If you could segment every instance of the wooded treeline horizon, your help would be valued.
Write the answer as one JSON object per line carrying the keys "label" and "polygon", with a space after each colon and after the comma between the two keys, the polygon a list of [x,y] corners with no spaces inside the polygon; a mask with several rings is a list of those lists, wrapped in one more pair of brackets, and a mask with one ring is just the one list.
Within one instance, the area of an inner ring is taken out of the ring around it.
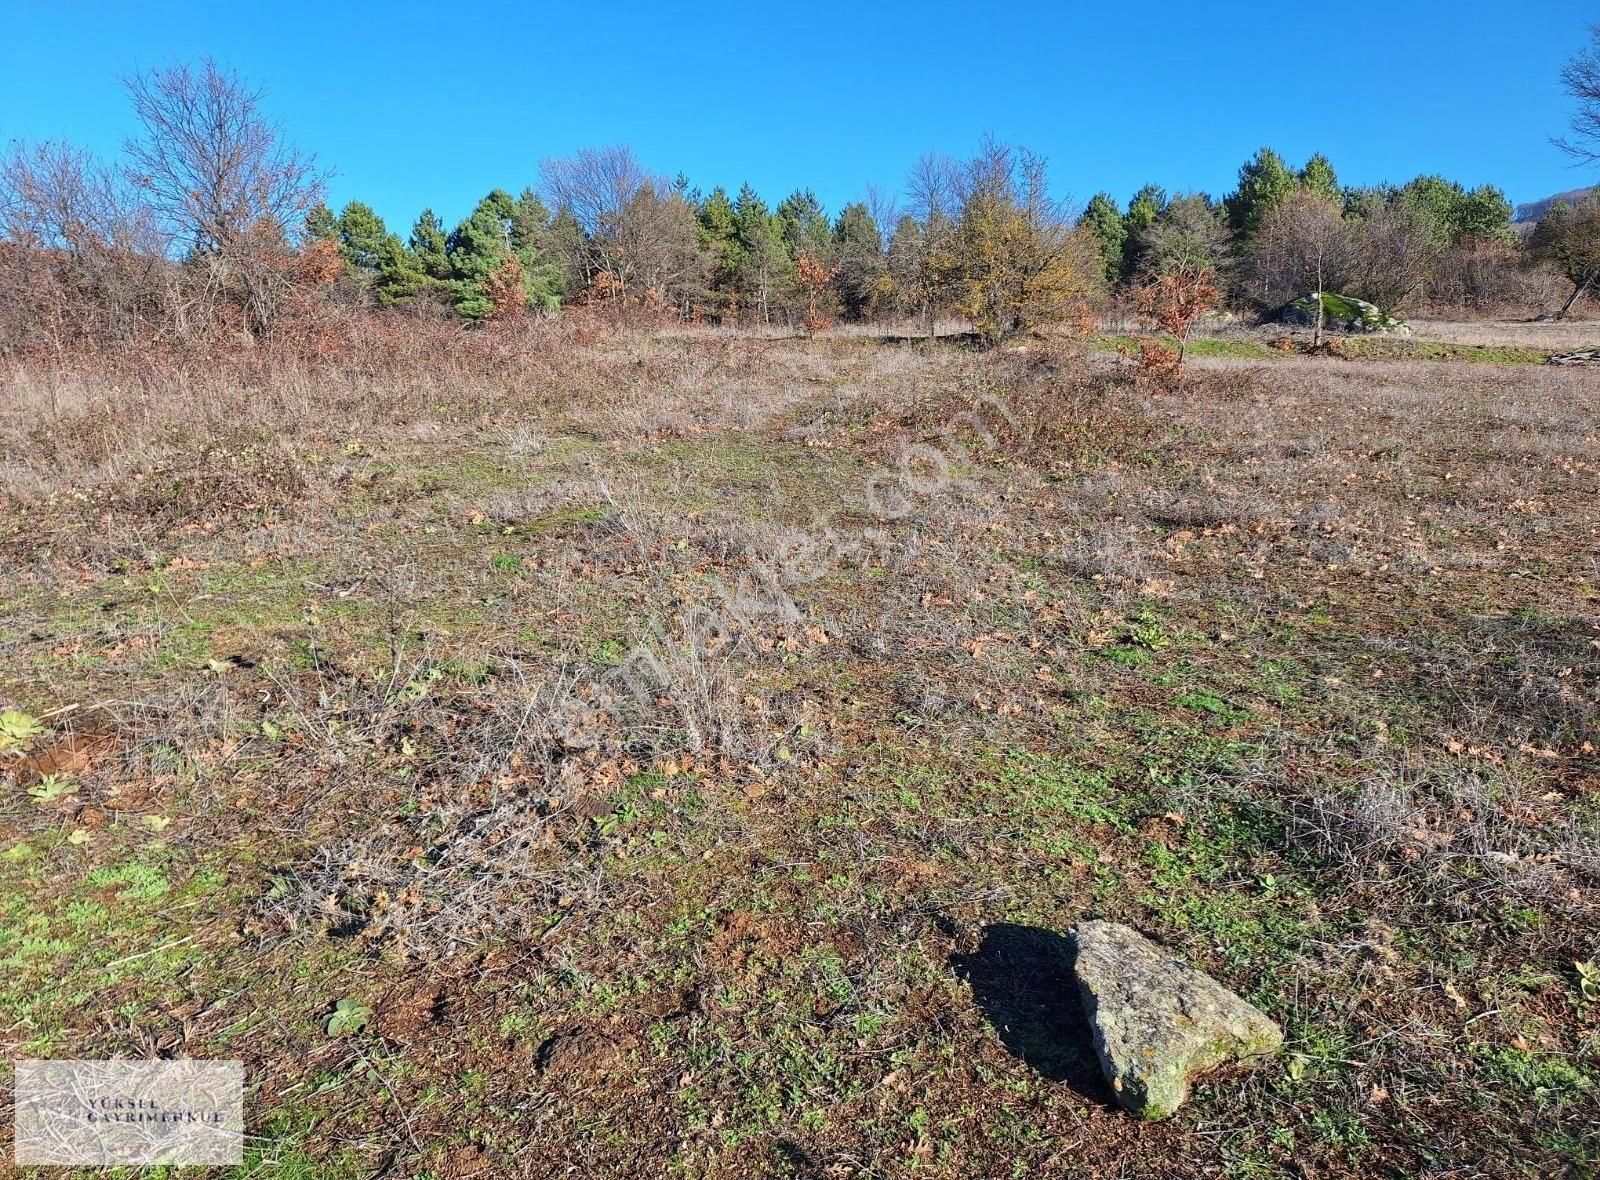
{"label": "wooded treeline horizon", "polygon": [[986,139],[967,160],[924,155],[894,195],[878,189],[831,212],[804,186],[773,203],[746,183],[735,192],[651,173],[626,146],[601,147],[539,162],[536,180],[517,190],[494,188],[453,228],[425,208],[403,235],[359,199],[334,210],[323,202],[328,172],[286,139],[264,110],[259,90],[212,60],[135,74],[126,88],[140,131],[113,161],[67,143],[13,144],[0,165],[0,353],[265,338],[342,310],[491,324],[578,308],[623,320],[818,329],[831,322],[966,319],[989,341],[1045,324],[1084,321],[1116,305],[1163,325],[1155,290],[1207,291],[1209,304],[1262,315],[1313,290],[1341,291],[1393,312],[1417,308],[1570,310],[1600,272],[1600,200],[1554,205],[1533,228],[1512,225],[1513,207],[1499,188],[1425,174],[1399,185],[1346,187],[1322,153],[1295,166],[1267,146],[1241,165],[1235,190],[1220,197],[1147,185],[1122,206],[1102,191],[1077,209],[1051,196],[1046,160],[1026,149]]}

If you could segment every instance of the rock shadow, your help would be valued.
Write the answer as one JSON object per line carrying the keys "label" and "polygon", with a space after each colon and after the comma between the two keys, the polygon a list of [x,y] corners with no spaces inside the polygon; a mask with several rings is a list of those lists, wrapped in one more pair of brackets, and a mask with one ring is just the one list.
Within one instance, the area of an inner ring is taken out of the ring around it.
{"label": "rock shadow", "polygon": [[949,963],[956,974],[968,983],[981,1012],[998,1033],[1005,1049],[1042,1075],[1062,1083],[1087,1099],[1110,1107],[1115,1099],[1099,1065],[1088,1020],[1082,1006],[1072,970],[1074,951],[1067,937],[1045,928],[1003,923],[985,926],[982,944],[974,954],[952,956]]}

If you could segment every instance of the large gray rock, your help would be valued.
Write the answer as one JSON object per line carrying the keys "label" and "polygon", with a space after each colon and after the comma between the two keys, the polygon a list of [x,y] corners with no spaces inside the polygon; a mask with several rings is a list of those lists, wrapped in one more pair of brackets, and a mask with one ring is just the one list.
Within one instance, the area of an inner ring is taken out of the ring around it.
{"label": "large gray rock", "polygon": [[1076,980],[1103,1069],[1121,1105],[1144,1118],[1157,1119],[1169,1116],[1187,1099],[1191,1078],[1228,1061],[1276,1053],[1284,1042],[1281,1028],[1265,1014],[1204,973],[1189,967],[1158,945],[1123,924],[1087,920],[1074,930]]}

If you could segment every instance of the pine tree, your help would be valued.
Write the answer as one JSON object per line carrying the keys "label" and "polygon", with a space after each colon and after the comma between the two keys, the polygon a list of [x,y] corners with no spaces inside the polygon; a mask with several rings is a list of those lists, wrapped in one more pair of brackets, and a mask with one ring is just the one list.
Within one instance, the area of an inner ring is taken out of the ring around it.
{"label": "pine tree", "polygon": [[1088,202],[1078,223],[1092,238],[1103,261],[1107,285],[1115,286],[1121,278],[1124,270],[1124,255],[1128,237],[1128,228],[1112,197],[1101,191]]}
{"label": "pine tree", "polygon": [[744,184],[734,207],[736,231],[742,255],[740,287],[749,306],[760,311],[763,322],[770,323],[777,298],[786,289],[791,269],[791,260],[778,219],[769,213],[765,204],[750,185]]}
{"label": "pine tree", "polygon": [[710,246],[733,241],[737,235],[737,220],[734,207],[724,188],[717,186],[697,208],[697,217],[702,231],[702,239]]}
{"label": "pine tree", "polygon": [[523,281],[531,304],[553,311],[561,300],[575,295],[580,285],[553,237],[552,219],[546,206],[531,188],[525,188],[512,205],[509,220],[509,238],[512,249],[521,263]]}
{"label": "pine tree", "polygon": [[826,214],[819,200],[810,189],[802,191],[798,190],[789,196],[778,206],[776,214],[786,248],[791,257],[797,258],[803,250],[819,260],[826,257],[831,243],[831,234]]}
{"label": "pine tree", "polygon": [[[515,273],[521,284],[524,305],[553,311],[573,284],[562,262],[555,235],[542,203],[529,191],[520,199],[499,188],[487,195],[449,237],[446,250],[450,279],[456,308],[464,317],[475,320],[508,314],[506,276]],[[517,260],[514,268],[507,263],[508,256]]]}
{"label": "pine tree", "polygon": [[1461,184],[1436,176],[1419,176],[1400,189],[1396,199],[1422,213],[1430,225],[1436,244],[1442,246],[1477,238],[1510,242],[1512,238],[1511,224],[1512,206],[1500,189],[1487,185],[1469,192]]}
{"label": "pine tree", "polygon": [[[450,235],[447,250],[456,309],[465,318],[476,320],[488,318],[496,309],[490,291],[491,277],[501,267],[510,251],[509,230],[504,213],[510,197],[497,191],[484,199]],[[496,196],[506,196],[504,204]]]}
{"label": "pine tree", "polygon": [[550,221],[549,211],[533,189],[525,188],[512,204],[510,214],[510,238],[512,249],[518,251],[532,249],[538,251],[546,248]]}
{"label": "pine tree", "polygon": [[853,319],[862,319],[869,315],[882,288],[886,270],[882,234],[867,205],[856,201],[843,207],[832,231],[833,253],[837,268],[836,280],[846,316]]}
{"label": "pine tree", "polygon": [[382,219],[371,206],[361,202],[353,201],[346,205],[337,218],[337,235],[341,254],[352,273],[370,287],[374,284],[386,257],[385,244],[390,235]]}
{"label": "pine tree", "polygon": [[1164,189],[1154,184],[1146,184],[1138,190],[1130,200],[1126,214],[1123,219],[1124,235],[1122,278],[1127,280],[1143,269],[1143,249],[1146,238],[1167,207],[1168,199]]}
{"label": "pine tree", "polygon": [[744,267],[744,251],[739,239],[739,228],[736,210],[724,189],[718,186],[706,197],[697,210],[698,240],[701,249],[708,259],[709,282],[714,310],[719,317],[735,317],[740,297],[739,287]]}
{"label": "pine tree", "polygon": [[1319,152],[1309,158],[1299,174],[1298,180],[1301,187],[1324,199],[1337,204],[1342,203],[1343,197],[1336,173],[1327,157]]}
{"label": "pine tree", "polygon": [[450,266],[447,252],[448,236],[433,209],[429,208],[424,210],[415,223],[409,237],[409,248],[426,275],[435,280],[447,280],[450,276]]}
{"label": "pine tree", "polygon": [[1501,189],[1491,185],[1483,185],[1476,189],[1464,192],[1454,208],[1453,227],[1456,241],[1477,238],[1511,242],[1514,237],[1511,227],[1513,207]]}
{"label": "pine tree", "polygon": [[1271,148],[1263,147],[1240,168],[1237,189],[1224,202],[1230,223],[1236,232],[1247,238],[1255,232],[1265,214],[1295,190],[1299,181],[1279,154]]}
{"label": "pine tree", "polygon": [[336,248],[346,276],[356,289],[383,306],[390,306],[415,297],[427,288],[427,277],[420,262],[396,235],[388,231],[382,219],[370,205],[352,200],[336,217],[325,209],[315,210],[306,227],[309,235]]}
{"label": "pine tree", "polygon": [[1388,184],[1344,188],[1341,203],[1343,216],[1353,220],[1365,220],[1387,207],[1398,196],[1398,189]]}
{"label": "pine tree", "polygon": [[332,242],[337,238],[338,232],[337,217],[325,203],[318,202],[307,214],[304,227],[304,236],[307,242]]}
{"label": "pine tree", "polygon": [[374,289],[380,305],[390,306],[406,302],[439,291],[439,284],[426,271],[420,261],[395,234],[390,233],[384,237],[378,254],[376,283]]}

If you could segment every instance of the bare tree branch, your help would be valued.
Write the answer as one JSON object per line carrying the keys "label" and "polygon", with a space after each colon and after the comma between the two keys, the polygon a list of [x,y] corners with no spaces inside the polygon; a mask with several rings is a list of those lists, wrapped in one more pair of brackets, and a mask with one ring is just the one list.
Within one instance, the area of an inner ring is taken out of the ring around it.
{"label": "bare tree branch", "polygon": [[1600,161],[1600,25],[1590,27],[1591,44],[1578,52],[1562,71],[1561,79],[1567,92],[1579,104],[1570,121],[1572,137],[1553,140],[1555,145],[1582,164]]}
{"label": "bare tree branch", "polygon": [[144,133],[125,145],[130,175],[175,238],[189,244],[196,253],[225,253],[247,238],[265,232],[288,237],[319,199],[326,176],[317,170],[314,159],[284,143],[276,126],[267,121],[260,110],[260,93],[207,57],[195,70],[186,65],[150,71],[128,79],[125,86]]}

